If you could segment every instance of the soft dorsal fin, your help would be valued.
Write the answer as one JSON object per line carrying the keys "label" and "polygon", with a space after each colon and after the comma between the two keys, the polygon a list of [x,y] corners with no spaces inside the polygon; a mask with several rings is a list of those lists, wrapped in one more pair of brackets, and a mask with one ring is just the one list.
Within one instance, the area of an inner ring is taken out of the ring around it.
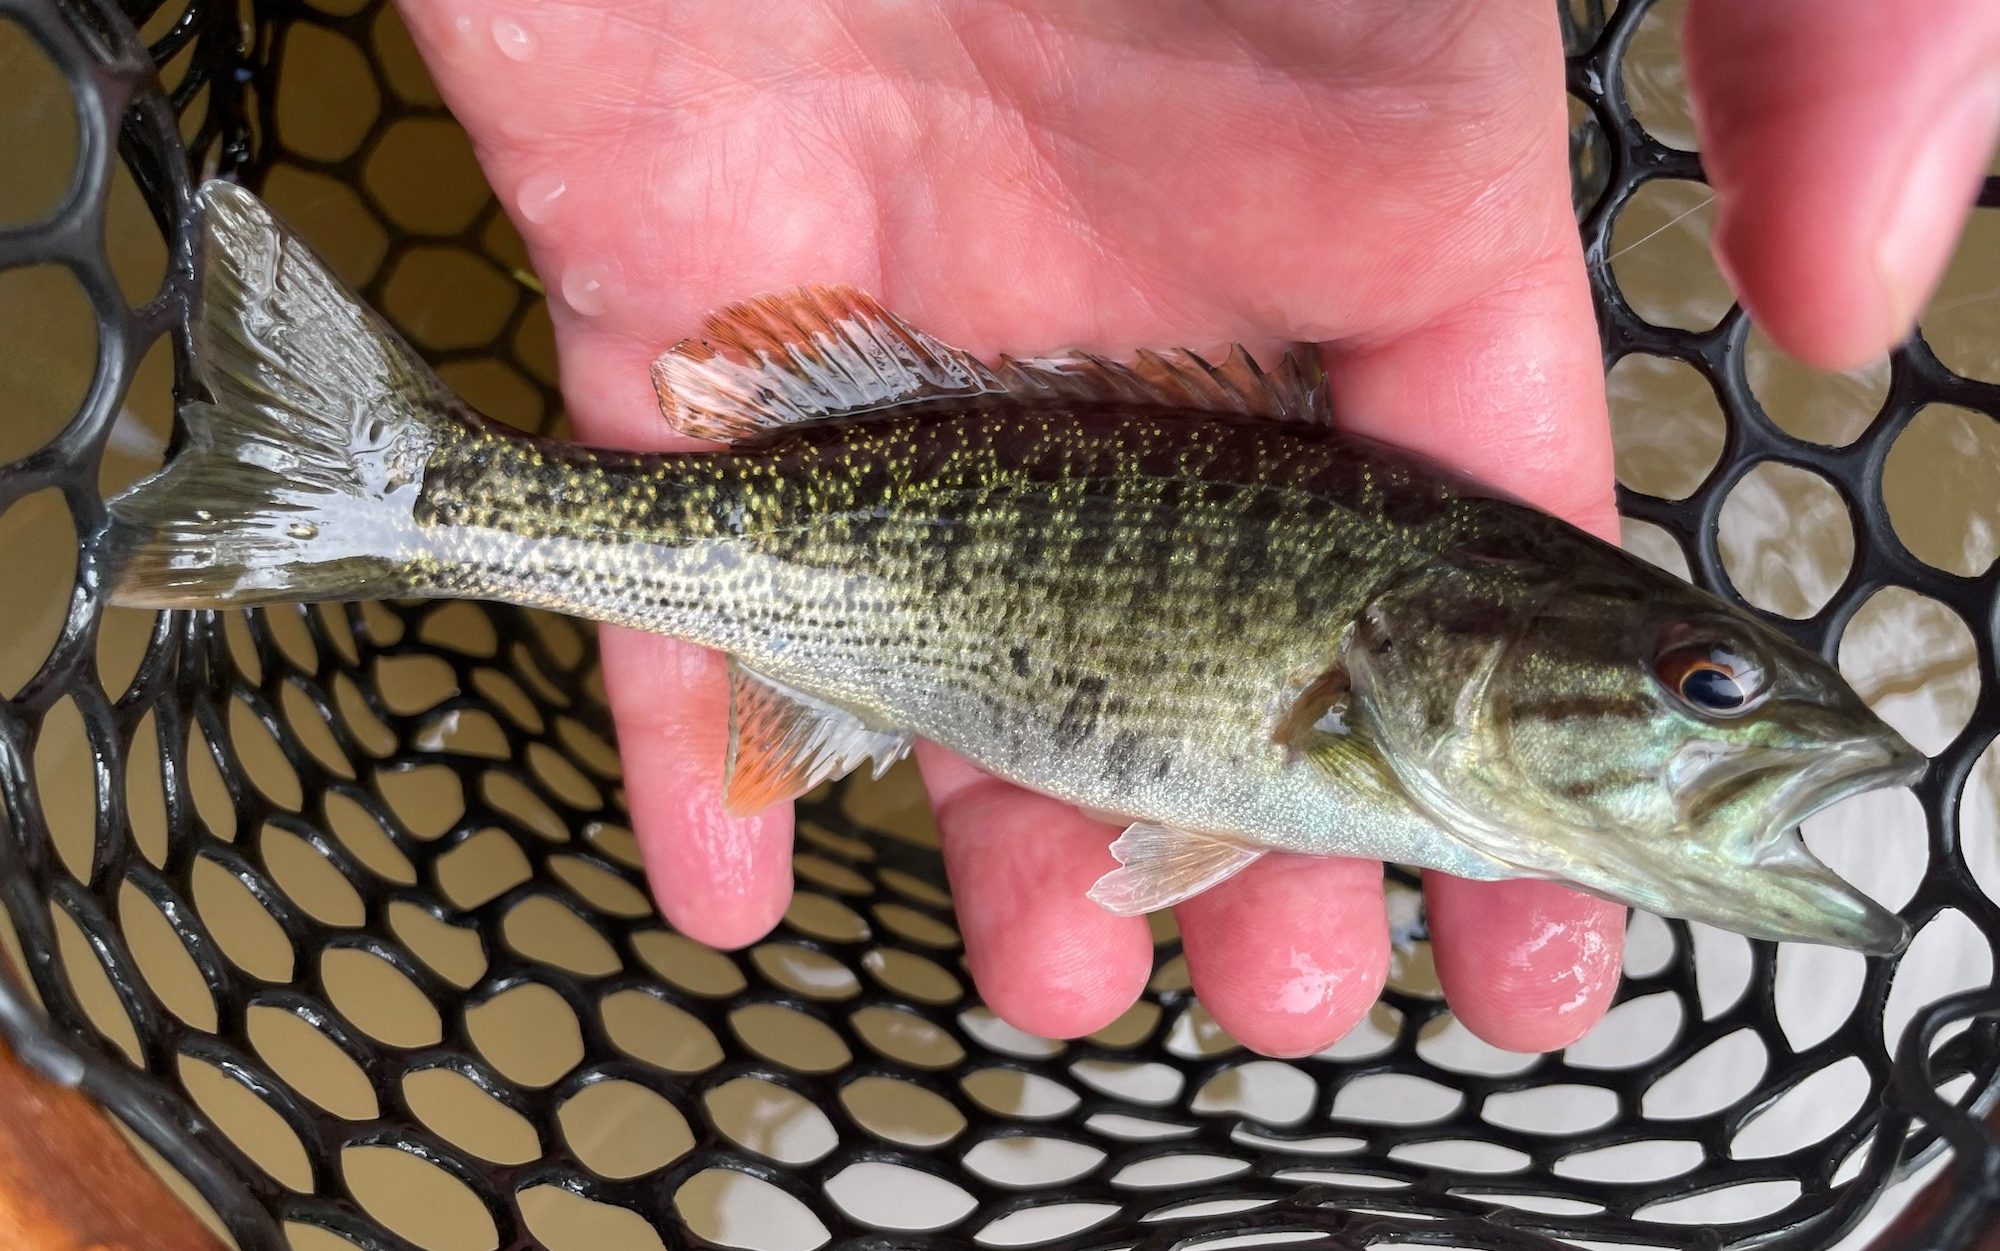
{"label": "soft dorsal fin", "polygon": [[850,287],[815,285],[754,298],[711,314],[699,336],[682,342],[656,360],[652,373],[663,416],[678,433],[725,442],[753,441],[783,427],[860,417],[929,401],[986,395],[1029,403],[1063,404],[1121,402],[1314,424],[1331,423],[1326,380],[1316,346],[1296,345],[1272,372],[1263,371],[1239,344],[1217,366],[1186,350],[1142,351],[1129,363],[1085,353],[1061,353],[1027,359],[1005,357],[994,367],[913,327],[866,294]]}
{"label": "soft dorsal fin", "polygon": [[842,776],[870,760],[877,778],[911,747],[909,734],[871,729],[852,713],[761,677],[732,661],[729,666],[730,698],[730,736],[725,771],[725,808],[731,815],[744,816],[802,795],[824,781]]}
{"label": "soft dorsal fin", "polygon": [[1233,876],[1263,855],[1263,850],[1214,835],[1200,834],[1140,821],[1128,827],[1109,847],[1120,867],[1103,875],[1088,892],[1088,898],[1117,915],[1136,915],[1168,908]]}
{"label": "soft dorsal fin", "polygon": [[711,314],[698,337],[684,341],[657,359],[652,373],[664,417],[678,433],[727,442],[749,441],[783,426],[853,417],[924,400],[971,396],[999,389],[990,371],[975,358],[912,327],[864,293],[848,287],[816,285],[754,298]]}
{"label": "soft dorsal fin", "polygon": [[1004,356],[994,371],[1009,397],[1075,403],[1109,401],[1187,409],[1307,424],[1331,425],[1331,408],[1323,363],[1316,344],[1297,344],[1285,353],[1277,369],[1266,373],[1238,343],[1220,364],[1212,364],[1189,350],[1140,351],[1131,362],[1120,362],[1090,353],[1064,353],[1023,360]]}

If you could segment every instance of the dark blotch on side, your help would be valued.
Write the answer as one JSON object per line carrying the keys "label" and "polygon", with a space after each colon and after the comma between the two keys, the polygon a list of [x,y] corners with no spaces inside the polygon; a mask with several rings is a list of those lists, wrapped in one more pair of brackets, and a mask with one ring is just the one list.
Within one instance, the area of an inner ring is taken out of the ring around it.
{"label": "dark blotch on side", "polygon": [[1605,696],[1589,694],[1567,695],[1515,700],[1511,708],[1515,716],[1557,721],[1575,718],[1643,718],[1653,713],[1653,707],[1645,701],[1625,696]]}
{"label": "dark blotch on side", "polygon": [[1100,717],[1107,683],[1102,676],[1079,677],[1053,728],[1053,740],[1060,749],[1073,750],[1086,742],[1094,732]]}
{"label": "dark blotch on side", "polygon": [[1104,773],[1110,777],[1127,777],[1134,771],[1141,744],[1139,736],[1135,732],[1127,730],[1117,734],[1107,746],[1104,756]]}

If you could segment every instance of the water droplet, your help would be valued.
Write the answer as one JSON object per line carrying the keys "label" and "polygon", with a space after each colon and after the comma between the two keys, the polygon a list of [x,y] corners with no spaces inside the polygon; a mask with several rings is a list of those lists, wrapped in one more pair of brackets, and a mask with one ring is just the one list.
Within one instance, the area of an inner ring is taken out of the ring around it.
{"label": "water droplet", "polygon": [[211,511],[205,508],[198,508],[193,511],[194,520],[205,523],[210,522],[214,519]]}
{"label": "water droplet", "polygon": [[287,533],[293,538],[303,541],[315,538],[318,533],[318,527],[312,523],[300,521],[292,523],[287,527]]}
{"label": "water droplet", "polygon": [[535,41],[533,35],[524,25],[511,19],[496,17],[491,21],[491,29],[495,42],[504,55],[516,61],[525,61],[535,53]]}
{"label": "water droplet", "polygon": [[520,185],[516,197],[516,205],[522,216],[531,223],[546,223],[555,215],[556,203],[566,192],[566,183],[560,175],[550,170],[525,177]]}
{"label": "water droplet", "polygon": [[460,714],[455,708],[420,728],[414,739],[416,745],[420,750],[436,752],[445,750],[453,737],[459,730]]}
{"label": "water droplet", "polygon": [[602,263],[590,263],[571,267],[564,271],[561,282],[561,291],[564,301],[576,312],[585,316],[595,316],[604,312],[608,302],[612,277],[610,267]]}

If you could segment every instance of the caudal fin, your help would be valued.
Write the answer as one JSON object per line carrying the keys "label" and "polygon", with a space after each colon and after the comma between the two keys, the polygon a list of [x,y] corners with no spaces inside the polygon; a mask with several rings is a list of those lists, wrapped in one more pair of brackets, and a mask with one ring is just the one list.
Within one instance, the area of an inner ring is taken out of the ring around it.
{"label": "caudal fin", "polygon": [[157,608],[191,608],[400,595],[418,592],[422,537],[411,516],[429,457],[451,422],[457,404],[431,370],[252,194],[232,184],[212,181],[199,191],[204,223],[202,296],[193,347],[197,373],[213,401],[183,405],[184,444],[163,468],[112,499],[101,549],[112,603]]}

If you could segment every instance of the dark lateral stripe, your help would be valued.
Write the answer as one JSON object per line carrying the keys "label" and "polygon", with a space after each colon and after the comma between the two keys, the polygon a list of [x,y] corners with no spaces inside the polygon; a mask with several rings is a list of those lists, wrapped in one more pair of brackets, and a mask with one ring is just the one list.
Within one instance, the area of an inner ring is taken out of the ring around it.
{"label": "dark lateral stripe", "polygon": [[1578,694],[1538,698],[1516,699],[1510,710],[1517,717],[1524,716],[1553,721],[1581,718],[1604,718],[1639,719],[1650,715],[1654,709],[1649,700],[1627,696],[1608,696]]}
{"label": "dark lateral stripe", "polygon": [[1616,770],[1590,778],[1559,784],[1552,788],[1559,797],[1572,800],[1585,800],[1608,791],[1616,791],[1657,780],[1652,772],[1625,769]]}

